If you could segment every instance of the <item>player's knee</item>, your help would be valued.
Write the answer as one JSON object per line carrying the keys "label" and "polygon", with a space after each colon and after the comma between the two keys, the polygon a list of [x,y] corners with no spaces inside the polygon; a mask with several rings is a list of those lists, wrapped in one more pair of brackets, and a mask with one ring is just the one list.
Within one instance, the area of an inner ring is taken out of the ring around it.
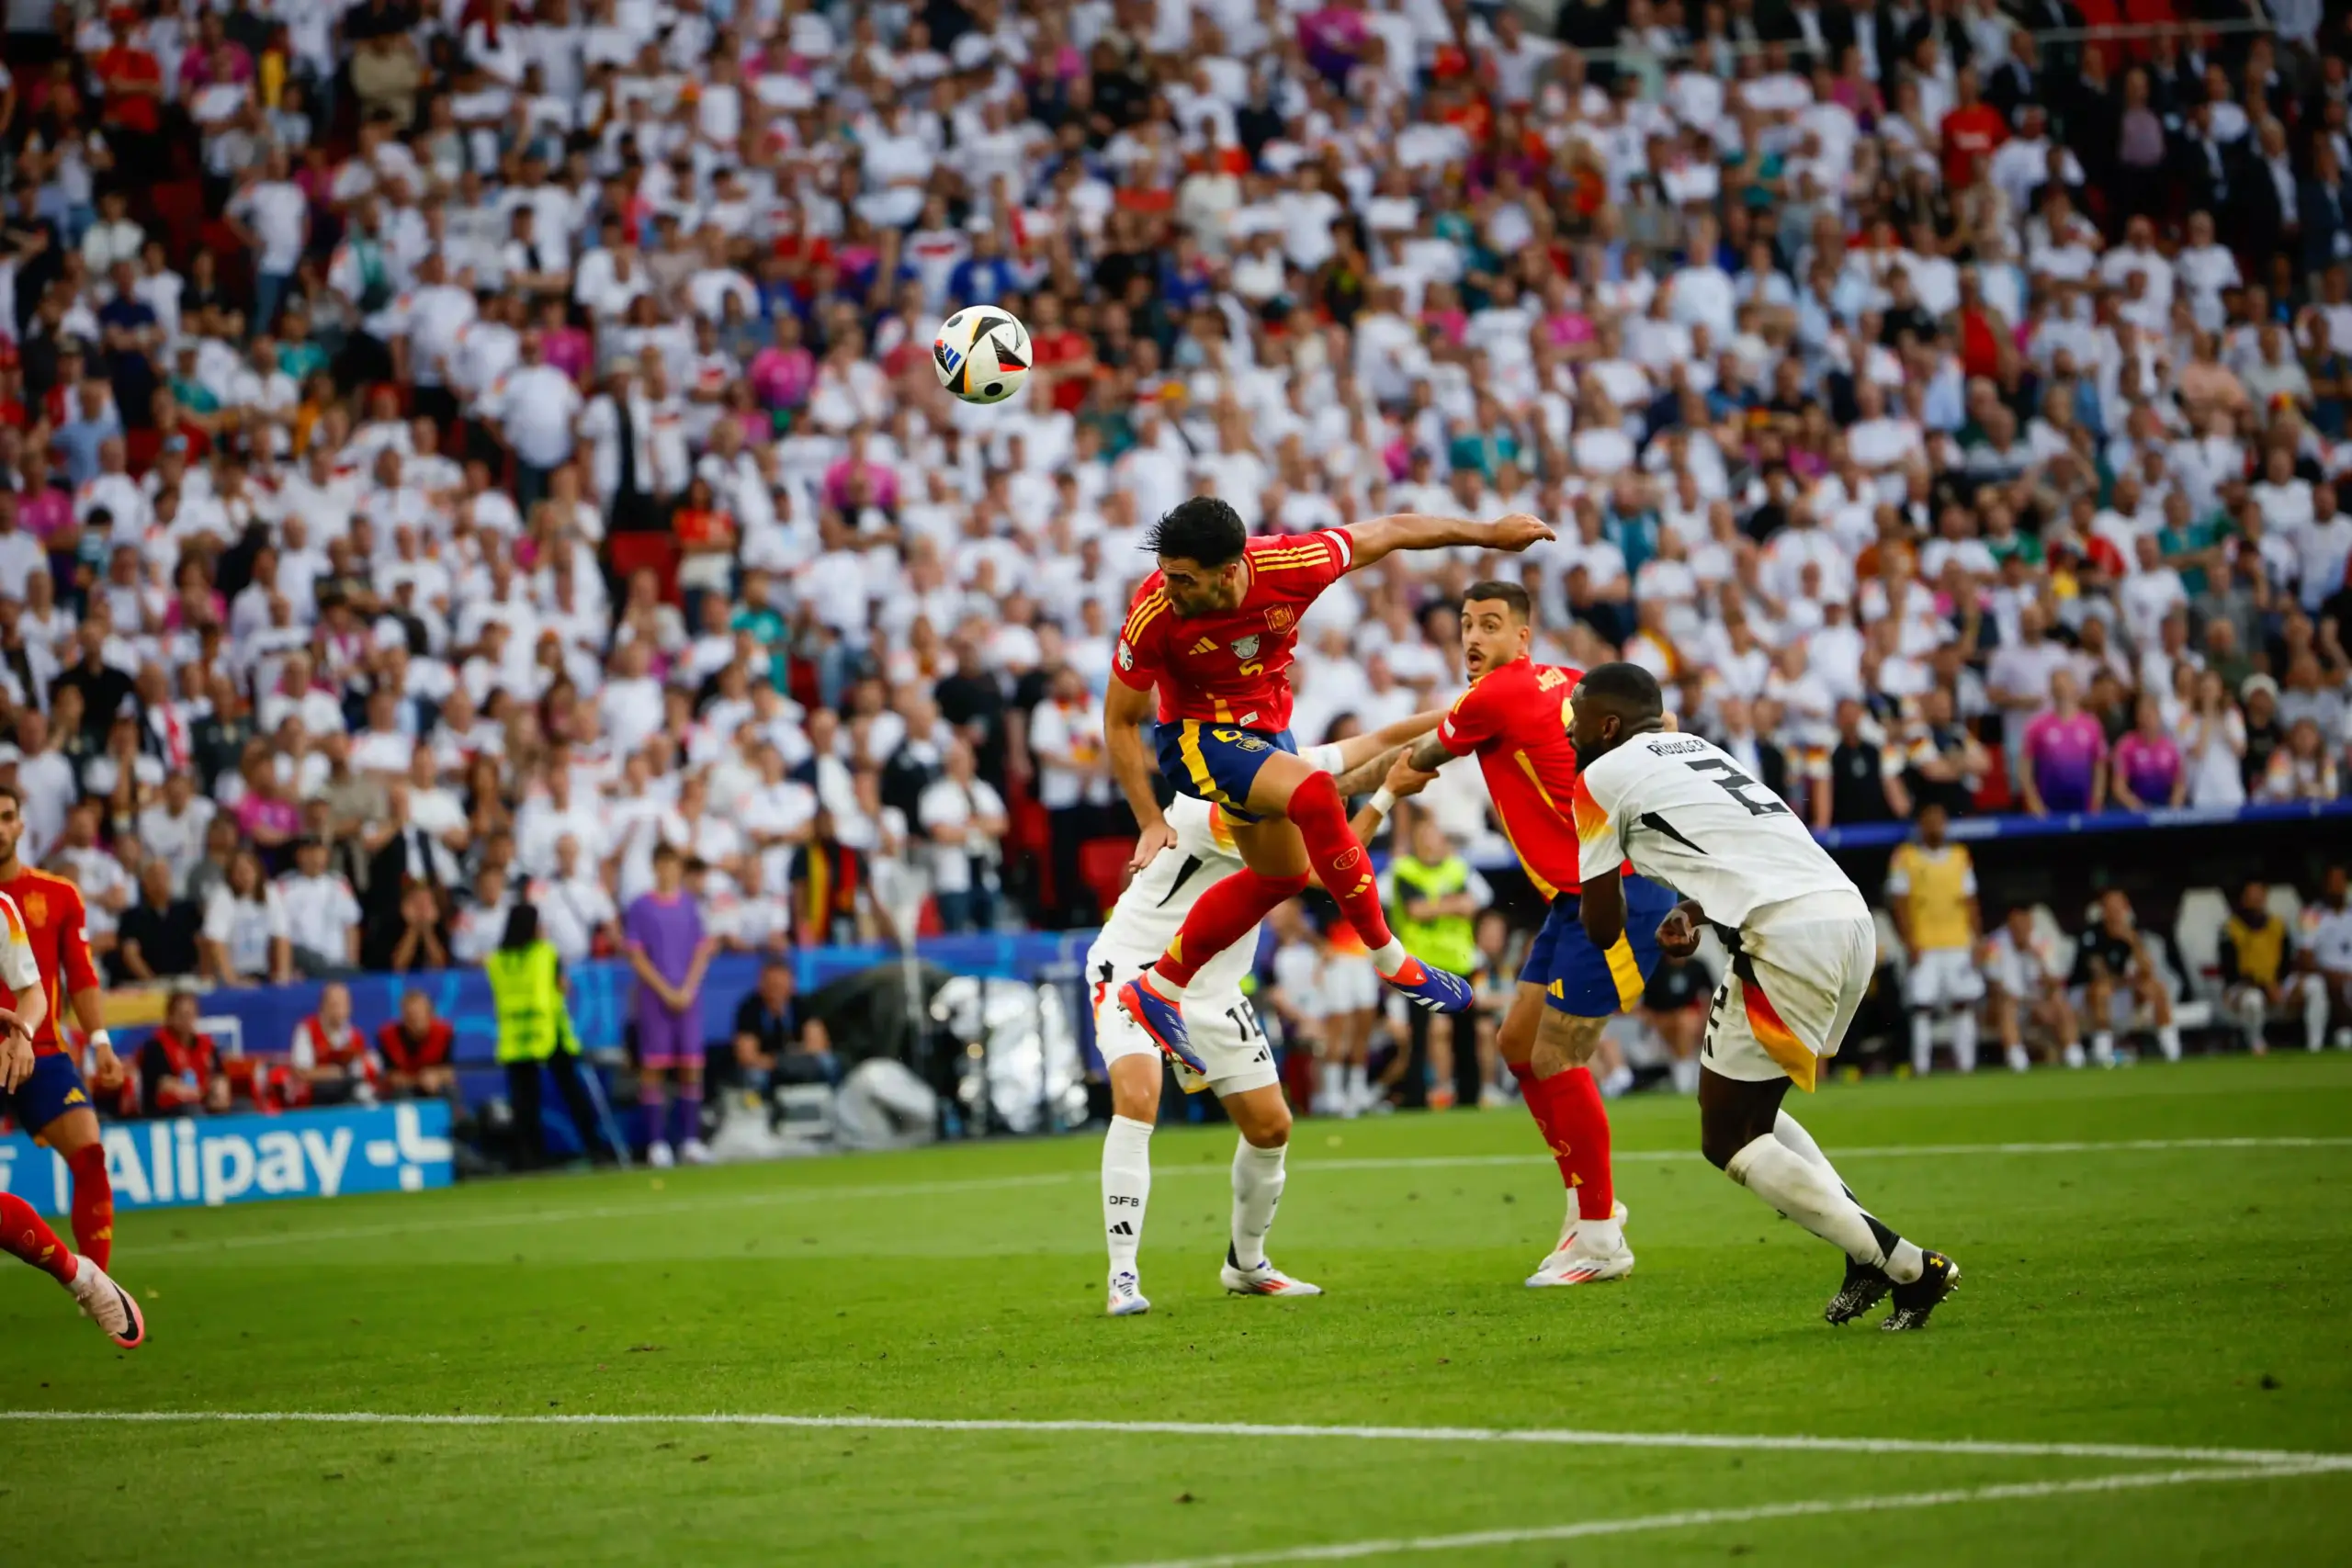
{"label": "player's knee", "polygon": [[1729,1114],[1710,1114],[1702,1116],[1702,1153],[1708,1162],[1719,1170],[1726,1170],[1733,1157],[1753,1139],[1744,1119]]}
{"label": "player's knee", "polygon": [[1293,1125],[1291,1114],[1286,1107],[1277,1107],[1269,1113],[1253,1117],[1239,1128],[1243,1139],[1255,1148],[1268,1149],[1284,1146],[1289,1142]]}
{"label": "player's knee", "polygon": [[1336,788],[1332,776],[1318,770],[1307,773],[1291,793],[1284,814],[1295,824],[1304,824],[1314,817],[1335,816],[1345,825],[1345,806]]}
{"label": "player's knee", "polygon": [[1270,875],[1253,871],[1249,874],[1257,878],[1266,895],[1278,900],[1283,900],[1302,895],[1307,888],[1310,878],[1306,873]]}

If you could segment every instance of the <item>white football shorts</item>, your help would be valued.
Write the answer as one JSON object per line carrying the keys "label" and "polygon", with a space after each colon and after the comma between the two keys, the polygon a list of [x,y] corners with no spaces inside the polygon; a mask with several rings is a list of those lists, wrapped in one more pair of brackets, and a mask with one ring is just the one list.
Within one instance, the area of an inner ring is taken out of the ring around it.
{"label": "white football shorts", "polygon": [[1870,986],[1877,964],[1877,933],[1871,915],[1859,895],[1818,892],[1760,908],[1739,934],[1740,946],[1711,1005],[1702,1061],[1704,1067],[1730,1079],[1761,1082],[1783,1076],[1808,1092],[1815,1088],[1819,1060],[1835,1055]]}
{"label": "white football shorts", "polygon": [[1912,1008],[1924,1010],[1971,1005],[1982,999],[1985,991],[1984,980],[1967,949],[1940,949],[1922,952],[1908,971],[1905,981],[1906,997]]}
{"label": "white football shorts", "polygon": [[[1221,1099],[1277,1083],[1278,1076],[1270,1046],[1248,999],[1236,989],[1219,995],[1187,995],[1183,1010],[1190,1047],[1207,1067],[1208,1088]],[[1095,1018],[1097,1046],[1106,1065],[1127,1055],[1160,1056],[1158,1045],[1118,1003],[1114,983],[1098,981],[1089,989]],[[1156,954],[1119,964],[1122,974],[1138,974],[1151,967],[1160,955]]]}

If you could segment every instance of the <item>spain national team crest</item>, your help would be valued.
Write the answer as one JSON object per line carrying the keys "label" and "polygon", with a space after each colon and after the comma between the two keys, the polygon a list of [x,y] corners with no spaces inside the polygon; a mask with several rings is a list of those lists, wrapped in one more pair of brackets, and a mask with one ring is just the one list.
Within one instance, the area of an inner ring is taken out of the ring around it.
{"label": "spain national team crest", "polygon": [[1294,613],[1286,606],[1273,606],[1265,610],[1265,619],[1269,631],[1275,636],[1283,635],[1295,622]]}
{"label": "spain national team crest", "polygon": [[1230,646],[1237,658],[1246,660],[1257,657],[1262,640],[1260,636],[1254,634],[1234,641]]}

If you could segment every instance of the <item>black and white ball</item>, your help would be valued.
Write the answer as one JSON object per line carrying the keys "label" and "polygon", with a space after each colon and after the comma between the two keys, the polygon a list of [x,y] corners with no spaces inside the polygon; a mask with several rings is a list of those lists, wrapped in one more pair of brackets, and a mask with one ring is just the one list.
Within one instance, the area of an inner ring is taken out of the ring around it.
{"label": "black and white ball", "polygon": [[995,404],[1013,396],[1026,381],[1033,359],[1030,335],[1024,326],[1009,312],[992,306],[974,306],[955,312],[941,324],[933,346],[934,368],[942,387],[956,397],[973,404]]}

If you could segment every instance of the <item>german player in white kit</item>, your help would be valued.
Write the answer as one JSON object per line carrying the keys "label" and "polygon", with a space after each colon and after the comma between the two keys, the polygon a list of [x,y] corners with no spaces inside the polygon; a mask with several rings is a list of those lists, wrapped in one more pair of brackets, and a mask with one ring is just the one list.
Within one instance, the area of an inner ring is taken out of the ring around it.
{"label": "german player in white kit", "polygon": [[1813,1091],[1821,1061],[1835,1055],[1875,972],[1877,938],[1872,914],[1857,888],[1784,804],[1709,741],[1668,730],[1659,685],[1645,669],[1619,662],[1588,671],[1575,694],[1571,730],[1581,769],[1573,800],[1584,886],[1581,919],[1593,942],[1606,949],[1624,924],[1622,864],[1685,895],[1658,929],[1661,949],[1684,957],[1697,950],[1700,919],[1715,925],[1733,958],[1709,1012],[1699,1090],[1703,1154],[1735,1181],[1847,1255],[1846,1277],[1824,1313],[1832,1324],[1848,1322],[1891,1293],[1894,1303],[1883,1328],[1917,1330],[1959,1282],[1960,1269],[1947,1256],[1921,1248],[1862,1209],[1810,1135],[1780,1108],[1790,1083]]}
{"label": "german player in white kit", "polygon": [[[1150,1190],[1149,1144],[1161,1098],[1161,1060],[1169,1061],[1187,1092],[1216,1093],[1239,1134],[1232,1168],[1233,1202],[1228,1252],[1220,1277],[1228,1292],[1250,1295],[1312,1296],[1320,1287],[1293,1279],[1266,1260],[1265,1243],[1283,1186],[1291,1117],[1268,1042],[1241,987],[1257,957],[1258,928],[1208,961],[1187,987],[1182,1004],[1189,1045],[1207,1069],[1204,1077],[1161,1048],[1117,1002],[1118,987],[1156,964],[1202,893],[1243,864],[1218,807],[1179,794],[1164,812],[1177,840],[1153,857],[1122,893],[1085,958],[1097,1035],[1113,1092],[1114,1113],[1102,1153],[1102,1190],[1109,1274],[1107,1313],[1117,1317],[1150,1310],[1140,1288],[1137,1259]],[[1301,759],[1328,774],[1347,772],[1430,729],[1442,716],[1432,711],[1372,733],[1303,750]]]}

